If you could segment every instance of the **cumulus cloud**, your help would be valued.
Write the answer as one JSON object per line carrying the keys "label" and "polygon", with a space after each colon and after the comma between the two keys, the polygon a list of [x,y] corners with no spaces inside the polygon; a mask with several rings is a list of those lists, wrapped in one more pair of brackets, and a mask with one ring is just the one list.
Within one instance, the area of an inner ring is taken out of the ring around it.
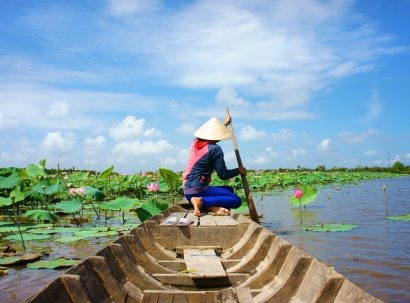
{"label": "cumulus cloud", "polygon": [[84,140],[83,144],[87,146],[88,147],[92,146],[96,146],[98,147],[104,144],[106,140],[104,136],[99,135],[94,138],[89,138],[89,137]]}
{"label": "cumulus cloud", "polygon": [[109,133],[111,137],[117,141],[124,141],[138,139],[142,137],[150,137],[156,135],[160,135],[160,132],[154,128],[145,129],[145,119],[138,119],[133,116],[128,116],[122,120],[122,122],[116,125],[109,128]]}
{"label": "cumulus cloud", "polygon": [[331,140],[329,139],[323,139],[318,146],[318,149],[321,151],[326,151],[331,149]]}
{"label": "cumulus cloud", "polygon": [[64,153],[70,152],[74,147],[76,143],[75,134],[71,132],[67,132],[63,133],[59,131],[49,132],[41,142],[40,147],[48,152],[55,154]]}
{"label": "cumulus cloud", "polygon": [[257,130],[253,127],[249,125],[246,125],[240,129],[239,134],[240,138],[245,141],[255,140],[259,140],[264,138],[265,136],[266,138],[266,132],[264,131],[259,131]]}

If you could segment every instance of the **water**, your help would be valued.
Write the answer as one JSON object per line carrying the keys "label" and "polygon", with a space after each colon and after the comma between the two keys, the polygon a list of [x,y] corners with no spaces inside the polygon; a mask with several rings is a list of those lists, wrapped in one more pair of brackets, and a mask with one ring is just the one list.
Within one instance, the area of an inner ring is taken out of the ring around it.
{"label": "water", "polygon": [[[346,232],[321,233],[304,231],[300,227],[299,207],[292,208],[288,201],[294,190],[278,191],[263,196],[253,195],[259,213],[264,215],[262,224],[291,243],[323,262],[332,266],[340,273],[369,293],[386,302],[397,303],[410,302],[410,222],[398,222],[386,220],[385,193],[382,186],[387,185],[387,211],[389,215],[410,214],[410,177],[383,179],[362,182],[358,185],[346,185],[319,187],[318,199],[302,211],[303,226],[316,223],[330,223],[341,222],[359,225],[357,229]],[[66,270],[32,270],[25,267],[9,268],[9,274],[0,278],[0,302],[5,303],[20,302],[38,290]],[[67,249],[62,246],[58,247],[56,254],[71,257],[84,257],[94,254],[113,239],[104,239],[98,238],[90,245],[79,244],[76,248]]]}
{"label": "water", "polygon": [[[327,233],[306,231],[300,228],[299,207],[291,208],[288,202],[294,190],[274,192],[269,196],[254,196],[258,211],[264,215],[262,224],[292,244],[297,246],[314,257],[334,267],[337,271],[369,293],[384,301],[397,303],[410,302],[410,222],[398,222],[385,219],[386,213],[393,215],[410,214],[410,177],[390,179],[381,179],[363,182],[358,185],[327,186],[319,189],[318,199],[307,207],[305,211],[302,207],[302,216],[303,226],[318,223],[344,223],[355,224],[360,227],[347,232],[331,232]],[[386,196],[382,185],[387,185]]]}

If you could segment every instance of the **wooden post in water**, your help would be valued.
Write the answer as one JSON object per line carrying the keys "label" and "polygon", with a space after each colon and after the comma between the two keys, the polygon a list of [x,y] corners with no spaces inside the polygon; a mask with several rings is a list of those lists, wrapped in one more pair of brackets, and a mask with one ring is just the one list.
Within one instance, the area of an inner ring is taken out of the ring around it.
{"label": "wooden post in water", "polygon": [[[255,222],[259,224],[260,224],[259,216],[258,216],[251,192],[250,191],[249,183],[248,182],[246,176],[241,174],[241,178],[246,198],[251,219]],[[231,121],[230,125],[232,133],[232,139],[237,160],[238,165],[239,167],[243,167],[242,161],[240,155],[236,139],[234,132],[233,126]],[[226,108],[226,115],[231,118],[228,108]]]}

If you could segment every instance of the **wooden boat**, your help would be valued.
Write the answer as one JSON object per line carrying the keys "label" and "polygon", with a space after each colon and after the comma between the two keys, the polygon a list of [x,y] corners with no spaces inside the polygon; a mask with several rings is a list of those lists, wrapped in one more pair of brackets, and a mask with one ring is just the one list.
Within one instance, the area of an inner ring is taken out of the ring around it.
{"label": "wooden boat", "polygon": [[[260,225],[237,213],[233,213],[229,216],[214,216],[206,215],[199,218],[193,216],[193,212],[182,205],[176,205],[146,221],[130,233],[121,237],[92,256],[77,264],[25,301],[35,303],[60,302],[58,303],[111,302],[129,303],[134,302],[258,302],[334,302],[338,303],[355,302],[383,302],[370,295],[329,266],[322,263]],[[193,224],[181,226],[173,218],[188,220]]]}

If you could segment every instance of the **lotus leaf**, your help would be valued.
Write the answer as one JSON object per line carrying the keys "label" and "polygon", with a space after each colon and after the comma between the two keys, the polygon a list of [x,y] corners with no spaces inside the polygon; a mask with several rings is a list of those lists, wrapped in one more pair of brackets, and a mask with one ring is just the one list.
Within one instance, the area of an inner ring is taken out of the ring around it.
{"label": "lotus leaf", "polygon": [[98,177],[98,179],[100,179],[107,178],[111,176],[114,170],[114,166],[112,166],[108,168],[101,173]]}
{"label": "lotus leaf", "polygon": [[89,186],[85,186],[86,192],[86,196],[89,200],[90,199],[97,201],[101,201],[105,198],[105,194],[101,191],[96,188]]}
{"label": "lotus leaf", "polygon": [[38,164],[31,164],[24,169],[24,170],[27,175],[31,177],[35,177],[44,176],[45,174],[45,169],[44,165]]}
{"label": "lotus leaf", "polygon": [[19,227],[13,224],[14,225],[4,226],[0,226],[0,233],[18,232],[20,229],[20,231],[24,231],[32,227],[28,226],[21,225],[19,229]]}
{"label": "lotus leaf", "polygon": [[166,203],[157,202],[153,200],[148,200],[150,201],[145,202],[141,207],[136,209],[137,214],[139,218],[142,222],[148,219],[166,209],[169,205]]}
{"label": "lotus leaf", "polygon": [[54,205],[55,209],[69,214],[76,213],[80,211],[82,207],[82,201],[79,197],[69,200],[62,201]]}
{"label": "lotus leaf", "polygon": [[333,223],[323,224],[319,223],[317,224],[311,225],[307,227],[305,227],[305,230],[309,231],[324,232],[340,232],[349,231],[358,227],[358,226],[353,224],[337,223]]}
{"label": "lotus leaf", "polygon": [[108,231],[102,232],[98,230],[80,230],[82,231],[75,232],[75,236],[87,238],[94,237],[102,237],[107,236],[118,235],[118,232],[114,231]]}
{"label": "lotus leaf", "polygon": [[18,174],[16,173],[14,173],[7,177],[4,177],[0,176],[0,188],[7,189],[15,188],[20,182],[20,179]]}
{"label": "lotus leaf", "polygon": [[58,231],[54,229],[47,229],[33,228],[35,229],[30,229],[26,231],[33,234],[54,234],[58,233]]}
{"label": "lotus leaf", "polygon": [[0,265],[12,265],[17,263],[22,259],[18,256],[14,256],[10,257],[4,257],[0,258]]}
{"label": "lotus leaf", "polygon": [[35,253],[24,253],[26,254],[12,256],[0,258],[0,264],[3,265],[8,265],[23,264],[40,259],[42,256],[41,254]]}
{"label": "lotus leaf", "polygon": [[61,259],[47,260],[42,260],[32,263],[27,264],[27,267],[33,269],[39,269],[43,268],[54,269],[64,267],[70,267],[78,263],[79,261],[80,260],[75,260],[69,259],[59,258]]}
{"label": "lotus leaf", "polygon": [[16,203],[17,202],[23,201],[25,198],[25,194],[18,189],[14,189],[14,190],[10,192],[10,198],[14,198],[14,202]]}
{"label": "lotus leaf", "polygon": [[110,201],[100,204],[100,209],[119,211],[128,211],[136,208],[141,207],[142,203],[137,200],[139,199],[134,199],[126,197],[119,197],[115,199],[111,201]]}
{"label": "lotus leaf", "polygon": [[25,214],[25,216],[30,218],[34,220],[41,221],[49,221],[54,222],[58,221],[58,216],[55,214],[47,210],[28,210]]}
{"label": "lotus leaf", "polygon": [[27,241],[42,240],[51,238],[51,235],[38,234],[26,233],[22,233],[21,235],[19,234],[10,235],[6,237],[3,238],[6,240],[17,241],[21,241],[21,236],[22,236],[24,241]]}
{"label": "lotus leaf", "polygon": [[9,196],[8,198],[2,197],[0,195],[0,208],[5,206],[9,206],[12,204],[12,200]]}
{"label": "lotus leaf", "polygon": [[388,216],[387,215],[386,219],[396,221],[410,221],[410,214],[404,214],[404,215]]}
{"label": "lotus leaf", "polygon": [[85,238],[86,237],[72,236],[70,237],[63,237],[55,240],[55,242],[65,243],[74,242],[81,240],[84,240]]}
{"label": "lotus leaf", "polygon": [[165,181],[169,187],[172,192],[174,192],[181,184],[181,177],[176,173],[169,169],[165,168],[160,168],[159,171],[161,176]]}

